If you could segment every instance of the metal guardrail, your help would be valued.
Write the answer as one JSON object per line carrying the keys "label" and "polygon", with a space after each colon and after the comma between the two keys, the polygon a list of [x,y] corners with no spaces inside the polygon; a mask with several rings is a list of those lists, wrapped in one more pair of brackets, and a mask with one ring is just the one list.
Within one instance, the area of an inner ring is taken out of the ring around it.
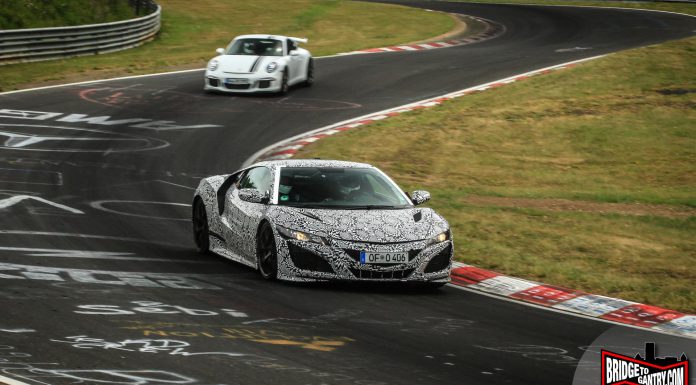
{"label": "metal guardrail", "polygon": [[36,61],[105,53],[128,49],[142,44],[151,39],[159,32],[161,24],[161,7],[150,0],[130,0],[131,5],[135,8],[137,13],[154,12],[142,17],[117,22],[65,27],[7,30],[0,30],[0,65],[21,62]]}

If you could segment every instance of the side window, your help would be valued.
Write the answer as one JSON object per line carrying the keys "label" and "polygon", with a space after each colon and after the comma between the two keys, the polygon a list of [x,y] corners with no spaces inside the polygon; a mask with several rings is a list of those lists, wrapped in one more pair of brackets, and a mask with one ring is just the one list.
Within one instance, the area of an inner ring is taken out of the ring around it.
{"label": "side window", "polygon": [[273,181],[271,173],[269,169],[265,167],[256,167],[246,172],[238,184],[238,189],[249,188],[253,188],[263,193],[270,190]]}
{"label": "side window", "polygon": [[222,215],[225,205],[225,197],[230,188],[237,183],[242,173],[237,173],[230,176],[224,181],[220,187],[217,192],[217,197],[219,214]]}
{"label": "side window", "polygon": [[296,43],[293,40],[287,39],[287,46],[288,54],[292,51],[297,49]]}

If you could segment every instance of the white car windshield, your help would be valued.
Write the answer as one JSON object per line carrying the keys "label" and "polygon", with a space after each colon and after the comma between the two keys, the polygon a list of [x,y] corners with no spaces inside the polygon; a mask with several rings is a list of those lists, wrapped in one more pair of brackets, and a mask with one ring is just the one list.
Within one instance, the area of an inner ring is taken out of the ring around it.
{"label": "white car windshield", "polygon": [[281,41],[273,39],[246,38],[244,39],[238,39],[232,42],[227,51],[227,55],[242,55],[265,56],[283,56],[283,46]]}
{"label": "white car windshield", "polygon": [[359,209],[384,209],[413,207],[412,203],[407,199],[402,191],[379,171],[371,168],[309,167],[282,167],[280,174],[280,180],[277,199],[278,205],[314,208]]}

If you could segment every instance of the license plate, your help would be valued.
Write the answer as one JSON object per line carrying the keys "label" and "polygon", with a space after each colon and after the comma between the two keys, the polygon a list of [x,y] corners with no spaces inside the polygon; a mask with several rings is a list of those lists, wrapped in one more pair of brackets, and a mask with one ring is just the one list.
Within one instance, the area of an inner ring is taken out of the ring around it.
{"label": "license plate", "polygon": [[408,261],[408,252],[375,252],[361,251],[360,256],[360,264],[384,264],[407,263]]}
{"label": "license plate", "polygon": [[224,81],[228,84],[249,84],[249,80],[248,79],[238,78],[228,78]]}

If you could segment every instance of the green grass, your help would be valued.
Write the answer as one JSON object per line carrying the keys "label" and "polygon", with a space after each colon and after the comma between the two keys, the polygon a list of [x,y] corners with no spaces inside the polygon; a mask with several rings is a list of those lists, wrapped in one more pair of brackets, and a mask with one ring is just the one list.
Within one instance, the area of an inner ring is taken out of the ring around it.
{"label": "green grass", "polygon": [[0,0],[0,30],[7,29],[39,28],[101,23],[128,19],[136,17],[134,9],[129,6],[127,0],[74,0],[66,1],[44,0]]}
{"label": "green grass", "polygon": [[[606,212],[552,211],[549,203],[548,209],[472,204],[465,199],[470,195],[514,198],[561,198],[584,202],[630,202],[669,205],[674,211],[689,211],[696,206],[696,65],[696,38],[692,38],[613,54],[581,65],[454,100],[435,108],[411,112],[313,143],[295,156],[346,159],[369,162],[385,170],[408,191],[423,188],[431,191],[434,198],[430,205],[450,220],[456,242],[456,257],[463,262],[521,277],[696,313],[696,270],[696,217],[673,218],[611,214],[608,203]],[[670,9],[683,12],[694,7],[671,4]]]}
{"label": "green grass", "polygon": [[[203,68],[208,59],[215,55],[215,48],[226,46],[233,37],[240,34],[255,33],[279,34],[309,38],[309,44],[304,45],[316,56],[418,40],[445,33],[454,27],[454,22],[448,15],[398,6],[337,0],[287,0],[282,2],[282,13],[270,10],[279,8],[277,0],[256,0],[252,1],[234,0],[160,0],[159,4],[163,7],[163,23],[161,32],[155,40],[135,49],[109,54],[51,61],[0,66],[0,90],[4,91],[32,86],[126,75],[161,72],[171,70],[194,68]],[[26,73],[32,73],[31,78],[27,78]]]}

